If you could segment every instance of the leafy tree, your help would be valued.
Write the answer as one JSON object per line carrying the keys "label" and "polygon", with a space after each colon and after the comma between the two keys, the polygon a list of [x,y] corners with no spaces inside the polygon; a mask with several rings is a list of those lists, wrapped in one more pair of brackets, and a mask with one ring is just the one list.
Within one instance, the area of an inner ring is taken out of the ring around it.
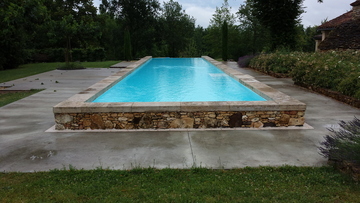
{"label": "leafy tree", "polygon": [[47,12],[46,8],[43,4],[43,0],[35,0],[31,1],[23,0],[4,0],[0,2],[0,25],[1,29],[0,34],[0,69],[10,69],[15,68],[26,60],[28,56],[28,52],[26,50],[28,42],[32,40],[36,31],[35,29],[39,24],[43,23],[45,18],[46,18]]}
{"label": "leafy tree", "polygon": [[240,28],[241,32],[240,34],[241,40],[241,44],[240,44],[243,55],[250,54],[250,53],[254,54],[259,52],[263,50],[263,48],[267,45],[269,41],[268,36],[268,31],[265,27],[261,25],[258,19],[254,15],[254,11],[253,0],[246,0],[240,7],[237,13],[240,23]]}
{"label": "leafy tree", "polygon": [[115,60],[119,59],[124,55],[124,51],[123,47],[124,43],[124,31],[123,31],[121,23],[108,13],[103,13],[98,16],[99,20],[99,29],[101,32],[101,36],[99,36],[99,43],[100,47],[104,47],[106,51],[106,58]]}
{"label": "leafy tree", "polygon": [[296,27],[299,22],[299,17],[304,11],[302,7],[303,0],[253,0],[253,7],[254,5],[253,15],[258,19],[261,24],[269,29],[271,38],[271,49],[274,50],[280,47],[287,47],[291,49],[295,49],[296,43],[297,32]]}
{"label": "leafy tree", "polygon": [[296,50],[299,51],[310,52],[314,52],[315,48],[315,40],[312,38],[318,33],[317,30],[317,26],[310,26],[306,28],[305,29],[303,25],[299,25],[296,27],[297,31],[297,39]]}
{"label": "leafy tree", "polygon": [[210,21],[210,25],[207,29],[207,34],[205,37],[207,48],[210,56],[217,58],[222,56],[222,42],[221,44],[222,38],[222,24],[226,21],[228,25],[228,33],[229,53],[229,58],[236,58],[238,54],[238,50],[237,46],[239,43],[239,33],[238,26],[235,25],[236,19],[235,15],[231,13],[231,8],[229,5],[227,0],[224,0],[223,4],[219,9],[217,6],[215,13]]}
{"label": "leafy tree", "polygon": [[125,33],[124,42],[125,58],[125,60],[130,61],[132,59],[131,48],[131,42],[130,33],[128,29],[126,29]]}
{"label": "leafy tree", "polygon": [[69,29],[72,25],[73,33],[71,39],[71,43],[72,47],[82,48],[93,47],[99,46],[99,41],[98,39],[101,34],[99,27],[99,20],[96,7],[93,4],[92,0],[45,0],[45,4],[49,10],[51,19],[51,23],[43,25],[45,28],[52,31],[47,37],[51,43],[47,45],[49,47],[38,47],[41,48],[54,48],[63,47],[66,42],[63,36],[64,32],[61,31],[61,27],[66,27],[67,36],[69,33]]}
{"label": "leafy tree", "polygon": [[110,14],[108,15],[113,16],[118,21],[117,23],[124,31],[127,27],[131,35],[133,56],[140,57],[150,54],[157,34],[155,28],[157,25],[157,20],[160,8],[160,3],[156,0],[111,0],[109,1],[103,0],[100,6],[100,12]]}
{"label": "leafy tree", "polygon": [[[160,18],[160,24],[163,30],[162,31],[163,41],[167,44],[168,50],[168,56],[175,57],[179,56],[180,52],[184,50],[186,47],[189,48],[188,46],[191,38],[193,36],[195,25],[195,19],[186,14],[181,5],[177,2],[171,0],[168,2],[164,2],[163,8],[162,10],[162,14]],[[193,43],[190,45],[192,46],[195,44]]]}
{"label": "leafy tree", "polygon": [[222,57],[223,61],[227,61],[228,59],[228,25],[226,21],[225,20],[222,26]]}

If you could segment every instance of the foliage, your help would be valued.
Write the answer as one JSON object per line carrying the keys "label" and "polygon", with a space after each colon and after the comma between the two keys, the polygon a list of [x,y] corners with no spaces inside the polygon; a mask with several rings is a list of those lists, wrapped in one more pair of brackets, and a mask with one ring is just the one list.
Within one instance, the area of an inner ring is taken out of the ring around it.
{"label": "foliage", "polygon": [[165,169],[159,170],[150,168],[144,169],[138,168],[130,170],[109,170],[99,169],[86,171],[82,170],[77,170],[72,167],[67,170],[55,170],[48,172],[24,173],[0,173],[0,180],[1,189],[0,194],[3,202],[19,202],[23,201],[34,202],[265,202],[357,202],[360,194],[360,186],[347,177],[328,167],[298,167],[284,166],[282,167],[267,167],[221,170],[217,170],[201,168],[185,169]]}
{"label": "foliage", "polygon": [[204,38],[206,43],[206,47],[209,55],[214,58],[218,58],[222,57],[222,49],[223,51],[221,40],[222,42],[222,24],[226,21],[228,25],[228,58],[232,59],[236,59],[239,55],[239,50],[241,48],[236,45],[240,44],[240,38],[238,26],[235,25],[236,18],[234,14],[231,13],[231,8],[229,5],[227,0],[225,0],[220,8],[217,7],[215,13],[210,21],[210,24],[206,31],[207,32]]}
{"label": "foliage", "polygon": [[164,56],[178,57],[180,53],[187,49],[187,53],[196,45],[190,40],[194,33],[195,23],[195,19],[186,14],[181,5],[177,2],[171,0],[168,2],[164,2],[162,12],[159,21],[162,30],[161,35],[161,41],[166,44]]}
{"label": "foliage", "polygon": [[266,47],[269,42],[269,33],[268,29],[264,26],[262,26],[259,20],[254,14],[254,0],[246,0],[240,7],[237,13],[240,22],[241,38],[242,38],[241,43],[237,46],[241,46],[243,51],[242,55],[247,54],[255,54],[260,52]]}
{"label": "foliage", "polygon": [[297,35],[296,26],[299,22],[300,15],[304,12],[302,6],[303,0],[281,0],[283,1],[275,0],[253,0],[253,15],[258,19],[261,24],[269,29],[271,38],[271,50],[275,50],[279,47],[288,47],[293,50],[296,45],[296,39]]}
{"label": "foliage", "polygon": [[24,91],[14,92],[4,93],[0,93],[0,107],[2,107],[6,105],[21,99],[27,97],[31,95],[39,92],[43,90],[31,90],[29,91]]}
{"label": "foliage", "polygon": [[224,21],[222,27],[222,59],[223,61],[227,61],[228,59],[228,25],[226,21]]}
{"label": "foliage", "polygon": [[[354,74],[360,76],[360,64],[358,60],[360,53],[352,51],[330,51],[332,52],[318,53],[320,52],[303,55],[304,57],[300,59],[300,57],[295,70],[294,68],[291,74],[295,83],[298,84],[305,84],[311,86],[325,88],[333,90],[338,91],[346,95],[351,96],[356,98],[360,98],[353,94],[348,94],[349,92],[346,88],[345,82],[342,82],[352,78]],[[360,87],[358,83],[354,83],[355,88],[359,89]],[[341,83],[344,85],[339,86]]]}
{"label": "foliage", "polygon": [[251,67],[265,73],[271,73],[269,72],[290,74],[291,71],[295,68],[299,58],[301,58],[303,54],[302,52],[290,52],[292,53],[281,51],[276,51],[276,52],[268,54],[261,54],[257,56],[252,61],[251,59],[250,65]]}
{"label": "foliage", "polygon": [[125,57],[124,57],[126,61],[128,61],[132,60],[132,55],[131,42],[130,33],[128,29],[126,29],[124,39],[124,47]]}
{"label": "foliage", "polygon": [[66,63],[56,68],[59,70],[71,70],[80,69],[84,69],[84,68],[80,62],[73,62],[71,63]]}
{"label": "foliage", "polygon": [[289,74],[292,78],[295,84],[304,84],[309,86],[325,88],[340,92],[346,95],[360,99],[360,61],[359,63],[360,52],[356,51],[336,51],[311,53],[297,52],[284,52],[279,51],[269,54],[262,54],[254,58],[250,63],[251,67],[266,73],[272,72]]}
{"label": "foliage", "polygon": [[[105,14],[114,19],[116,23],[120,30],[128,29],[131,34],[132,56],[136,58],[145,56],[150,54],[153,47],[154,43],[157,43],[157,39],[160,31],[158,28],[158,19],[160,8],[160,3],[156,0],[139,0],[135,1],[131,0],[110,0],[112,1],[103,0],[100,6],[100,10],[102,14]],[[119,42],[120,47],[123,47],[124,42]],[[122,32],[122,36],[124,36],[124,32]],[[115,35],[116,38],[120,36]]]}
{"label": "foliage", "polygon": [[23,0],[6,0],[0,2],[0,25],[1,29],[0,34],[0,70],[5,69],[12,69],[23,63],[26,58],[27,58],[25,50],[27,46],[27,42],[32,40],[33,38],[32,34],[37,25],[41,24],[46,15],[46,7],[43,6],[41,0],[35,0],[31,1]]}
{"label": "foliage", "polygon": [[341,161],[347,161],[355,164],[360,165],[360,120],[356,116],[353,120],[348,122],[342,121],[339,124],[341,128],[339,130],[329,129],[331,134],[325,136],[325,141],[321,142],[321,147],[319,147],[320,153],[321,155],[330,160]]}

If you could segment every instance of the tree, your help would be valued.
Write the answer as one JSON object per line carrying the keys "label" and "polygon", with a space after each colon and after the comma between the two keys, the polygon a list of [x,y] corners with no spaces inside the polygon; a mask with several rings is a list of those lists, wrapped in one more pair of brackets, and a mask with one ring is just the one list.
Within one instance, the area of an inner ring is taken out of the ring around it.
{"label": "tree", "polygon": [[269,41],[268,36],[268,31],[265,27],[261,25],[258,19],[254,15],[254,11],[253,0],[246,0],[240,7],[237,13],[240,22],[240,26],[241,34],[240,33],[241,41],[241,49],[244,55],[250,53],[254,54],[259,52],[263,50],[263,48],[267,45]]}
{"label": "tree", "polygon": [[160,3],[156,0],[113,0],[109,1],[103,0],[100,6],[100,12],[109,14],[109,15],[114,17],[117,21],[117,25],[121,27],[124,31],[126,27],[131,34],[132,46],[132,55],[136,57],[141,57],[150,54],[153,47],[156,36],[156,32],[155,27],[157,27],[157,20],[160,8]]}
{"label": "tree", "polygon": [[28,44],[34,37],[36,30],[37,25],[42,24],[46,18],[47,12],[46,8],[43,4],[43,0],[35,0],[31,1],[23,0],[6,0],[0,2],[0,25],[1,29],[0,34],[0,69],[10,69],[15,68],[26,60],[28,56],[28,51],[27,53],[26,48],[28,48]]}
{"label": "tree", "polygon": [[274,50],[280,47],[286,47],[292,49],[294,49],[296,45],[296,37],[297,33],[296,28],[297,24],[299,24],[299,17],[304,11],[302,6],[303,0],[253,0],[253,7],[254,5],[253,15],[258,19],[261,24],[269,29],[271,38],[271,49]]}
{"label": "tree", "polygon": [[130,61],[132,59],[131,48],[131,42],[130,33],[128,29],[126,29],[124,39],[124,48],[125,56],[125,60]]}
{"label": "tree", "polygon": [[225,20],[222,26],[222,57],[223,61],[227,61],[228,59],[228,25],[226,21]]}
{"label": "tree", "polygon": [[162,14],[160,18],[160,24],[162,27],[162,32],[163,40],[166,44],[168,48],[168,56],[175,57],[179,56],[180,52],[184,50],[190,44],[190,40],[193,35],[195,27],[195,19],[186,14],[181,5],[177,2],[171,0],[168,2],[164,2],[163,8],[162,10]]}
{"label": "tree", "polygon": [[210,24],[206,31],[207,31],[207,35],[205,36],[206,44],[210,56],[215,57],[213,58],[218,58],[222,57],[222,42],[221,44],[222,38],[222,24],[226,21],[228,25],[228,44],[233,46],[229,46],[228,49],[229,58],[234,59],[238,57],[238,53],[239,35],[239,31],[238,26],[235,25],[236,20],[235,15],[231,13],[231,8],[229,5],[227,0],[225,0],[220,8],[217,7],[212,19],[210,20]]}

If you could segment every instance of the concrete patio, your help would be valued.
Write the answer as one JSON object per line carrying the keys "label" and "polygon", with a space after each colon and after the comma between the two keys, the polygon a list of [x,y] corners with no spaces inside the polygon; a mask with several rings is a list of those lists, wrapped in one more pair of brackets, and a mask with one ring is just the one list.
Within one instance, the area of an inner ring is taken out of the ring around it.
{"label": "concrete patio", "polygon": [[2,86],[13,86],[7,90],[46,89],[34,95],[0,108],[0,170],[5,172],[14,171],[30,172],[35,171],[44,171],[72,166],[78,169],[93,169],[99,167],[113,169],[129,169],[134,167],[179,168],[199,167],[220,168],[233,168],[266,165],[276,166],[285,165],[308,166],[319,166],[326,164],[326,160],[319,155],[317,149],[318,144],[328,132],[326,128],[332,127],[337,129],[339,120],[352,120],[354,116],[360,117],[360,110],[293,85],[291,79],[279,79],[258,73],[250,69],[237,68],[236,63],[228,63],[230,67],[254,77],[258,80],[298,100],[307,104],[306,116],[306,123],[315,129],[288,129],[254,130],[250,129],[240,130],[229,129],[225,130],[161,131],[151,130],[147,131],[79,132],[72,131],[58,132],[44,132],[54,126],[53,106],[108,76],[123,70],[119,68],[103,69],[90,69],[67,71],[56,70],[45,73],[0,84]]}

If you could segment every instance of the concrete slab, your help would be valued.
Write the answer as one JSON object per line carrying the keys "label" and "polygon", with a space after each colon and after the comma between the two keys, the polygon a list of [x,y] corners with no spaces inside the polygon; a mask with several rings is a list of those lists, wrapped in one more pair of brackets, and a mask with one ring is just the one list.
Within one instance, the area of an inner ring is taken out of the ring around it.
{"label": "concrete slab", "polygon": [[178,130],[158,131],[84,132],[80,131],[44,132],[54,126],[54,119],[52,107],[62,101],[86,89],[93,84],[123,69],[89,69],[70,71],[53,71],[17,80],[11,81],[5,84],[14,84],[13,89],[17,88],[22,90],[45,88],[45,90],[29,97],[0,108],[0,171],[45,171],[52,169],[72,166],[79,169],[92,169],[99,167],[114,169],[127,169],[135,167],[178,168],[189,168],[193,166],[200,166],[212,168],[229,168],[249,166],[275,165],[319,166],[327,162],[318,154],[317,147],[319,143],[328,132],[326,128],[331,127],[338,128],[338,120],[350,120],[355,116],[360,117],[360,110],[293,85],[291,79],[277,79],[254,71],[250,69],[238,68],[235,62],[227,65],[244,74],[250,75],[256,79],[298,100],[307,104],[306,122],[315,129],[295,129],[291,128],[278,130],[224,130],[184,131]]}
{"label": "concrete slab", "polygon": [[111,66],[109,67],[112,68],[125,68],[133,64],[135,61],[125,61],[118,63]]}

